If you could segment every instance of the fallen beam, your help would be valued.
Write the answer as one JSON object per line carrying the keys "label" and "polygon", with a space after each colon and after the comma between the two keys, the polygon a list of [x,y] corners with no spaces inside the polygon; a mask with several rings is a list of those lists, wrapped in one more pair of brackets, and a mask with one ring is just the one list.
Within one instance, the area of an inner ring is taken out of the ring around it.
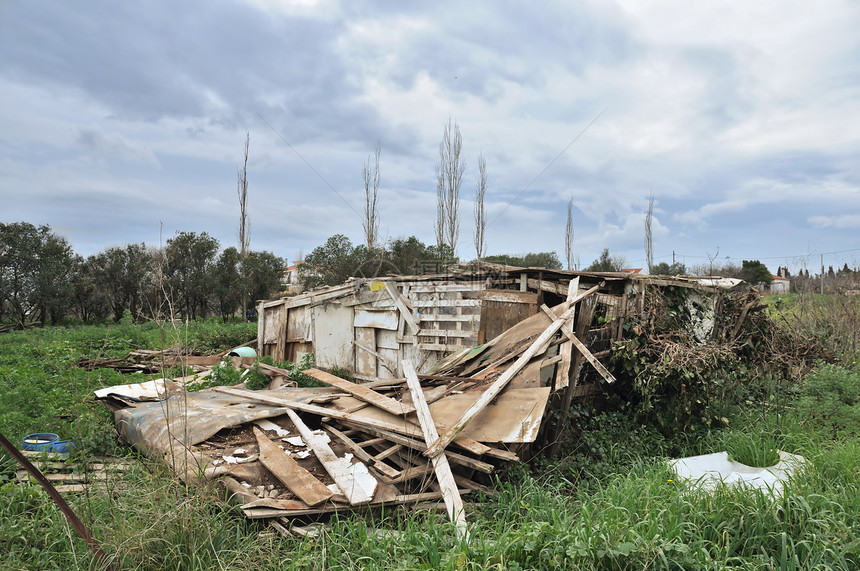
{"label": "fallen beam", "polygon": [[[443,453],[430,458],[434,469],[450,519],[455,523],[459,537],[465,537],[467,529],[463,504],[447,458]],[[412,397],[418,419],[426,442],[428,446],[438,439],[437,429],[424,396],[417,374],[410,360],[404,359],[401,363]]]}

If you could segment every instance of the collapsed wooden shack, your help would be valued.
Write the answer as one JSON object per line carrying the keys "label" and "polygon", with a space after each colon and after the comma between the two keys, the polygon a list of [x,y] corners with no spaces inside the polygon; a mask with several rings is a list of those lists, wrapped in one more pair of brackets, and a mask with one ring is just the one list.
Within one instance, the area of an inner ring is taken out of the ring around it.
{"label": "collapsed wooden shack", "polygon": [[[314,353],[317,367],[304,372],[326,387],[285,387],[261,391],[222,387],[191,393],[168,381],[147,396],[117,388],[100,391],[98,396],[113,408],[120,435],[145,453],[165,461],[187,480],[217,480],[240,499],[247,517],[268,519],[279,530],[296,529],[294,519],[345,510],[397,505],[436,507],[441,500],[461,533],[465,533],[465,514],[461,496],[479,490],[489,493],[484,476],[529,455],[532,443],[557,441],[573,399],[600,392],[601,384],[615,381],[605,364],[615,344],[624,338],[631,323],[646,322],[646,299],[667,289],[684,292],[681,305],[690,343],[702,343],[722,333],[718,316],[724,293],[739,285],[736,281],[554,271],[493,266],[479,272],[353,280],[341,286],[259,304],[259,352],[282,362]],[[324,369],[351,373],[352,381],[336,376]],[[274,377],[289,375],[288,371],[266,368]],[[551,410],[557,416],[552,426],[545,421]]]}

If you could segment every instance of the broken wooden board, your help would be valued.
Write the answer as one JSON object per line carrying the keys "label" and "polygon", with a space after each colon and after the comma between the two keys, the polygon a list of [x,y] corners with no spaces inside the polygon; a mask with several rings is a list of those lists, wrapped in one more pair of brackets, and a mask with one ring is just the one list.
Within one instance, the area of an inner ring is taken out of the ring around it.
{"label": "broken wooden board", "polygon": [[382,461],[385,459],[378,456],[373,456],[368,453],[357,443],[344,433],[329,425],[323,424],[323,428],[328,432],[332,434],[348,447],[357,458],[384,476],[391,478],[398,476],[398,471]]}
{"label": "broken wooden board", "polygon": [[455,437],[504,389],[507,384],[538,352],[543,345],[561,328],[575,308],[570,308],[541,333],[523,354],[495,381],[484,391],[479,399],[467,410],[456,424],[437,439],[435,443],[429,446],[425,454],[431,457],[440,454]]}
{"label": "broken wooden board", "polygon": [[[444,453],[431,458],[431,459],[450,519],[455,523],[459,537],[464,537],[467,530],[463,503],[447,458]],[[438,434],[435,423],[424,396],[420,383],[413,365],[409,360],[403,360],[401,364],[404,371],[425,441],[428,446],[438,439]]]}
{"label": "broken wooden board", "polygon": [[[575,335],[572,331],[564,330],[563,331],[573,345],[582,355],[608,383],[612,383],[616,380],[612,374],[607,369]],[[544,305],[541,309],[550,316],[554,315],[552,311]]]}
{"label": "broken wooden board", "polygon": [[303,374],[307,375],[327,385],[332,386],[350,394],[363,401],[387,411],[395,415],[404,415],[414,411],[414,406],[407,405],[389,397],[384,396],[363,385],[356,384],[321,370],[313,368],[303,371]]}
{"label": "broken wooden board", "polygon": [[262,464],[279,480],[285,485],[308,506],[312,507],[322,503],[332,497],[333,492],[299,464],[289,455],[275,444],[255,426],[253,432],[257,439],[259,450],[259,458]]}
{"label": "broken wooden board", "polygon": [[406,301],[396,288],[389,284],[385,284],[385,289],[394,301],[402,317],[409,327],[413,335],[419,335],[420,327],[413,316],[413,310],[408,305]]}
{"label": "broken wooden board", "polygon": [[[347,459],[337,457],[327,443],[318,438],[294,411],[288,408],[287,413],[296,428],[300,433],[303,439],[329,474],[346,497],[351,505],[357,505],[370,502],[378,482],[374,477],[365,471],[367,478],[362,477],[362,482],[357,480],[356,473]],[[366,486],[373,489],[365,489]]]}

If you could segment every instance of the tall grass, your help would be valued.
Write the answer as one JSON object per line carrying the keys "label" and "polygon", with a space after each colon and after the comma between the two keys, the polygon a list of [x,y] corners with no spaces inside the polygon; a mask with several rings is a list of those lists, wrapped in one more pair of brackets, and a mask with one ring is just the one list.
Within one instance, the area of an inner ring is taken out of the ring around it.
{"label": "tall grass", "polygon": [[860,296],[854,295],[801,293],[803,294],[784,294],[767,298],[770,314],[778,323],[791,332],[809,339],[815,339],[821,342],[847,365],[860,360]]}
{"label": "tall grass", "polygon": [[[540,459],[493,478],[494,496],[472,498],[468,508],[470,541],[461,541],[442,511],[415,511],[399,508],[330,517],[318,538],[284,538],[225,504],[214,488],[186,488],[161,465],[139,459],[128,472],[112,477],[107,488],[68,498],[104,549],[127,569],[653,569],[859,569],[860,563],[860,428],[854,413],[860,388],[860,368],[822,365],[799,386],[788,386],[765,379],[752,380],[726,402],[726,421],[720,427],[666,435],[652,427],[638,425],[622,412],[597,413],[587,408],[575,411],[582,433],[561,460]],[[142,326],[33,331],[11,334],[0,358],[0,380],[5,398],[0,405],[0,427],[16,436],[47,428],[89,438],[85,453],[99,453],[116,444],[111,417],[92,402],[90,392],[97,387],[130,380],[110,371],[81,371],[67,365],[84,353],[126,345],[143,346],[163,334]],[[96,569],[90,554],[46,496],[36,487],[1,481],[15,466],[0,460],[0,567],[11,569]],[[745,464],[770,466],[778,449],[805,456],[807,467],[777,495],[721,487],[711,494],[691,491],[666,468],[668,458],[723,451]],[[209,324],[187,333],[188,342],[202,344]],[[18,408],[37,414],[32,422]]]}

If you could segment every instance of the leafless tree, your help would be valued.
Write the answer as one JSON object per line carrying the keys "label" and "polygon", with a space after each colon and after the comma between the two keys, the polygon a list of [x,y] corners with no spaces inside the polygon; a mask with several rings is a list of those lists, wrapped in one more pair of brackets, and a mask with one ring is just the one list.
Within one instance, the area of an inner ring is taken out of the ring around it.
{"label": "leafless tree", "polygon": [[574,239],[573,216],[572,210],[573,206],[573,196],[569,200],[567,207],[567,218],[565,234],[565,254],[567,270],[571,270],[574,266],[573,262],[574,248],[573,250]]}
{"label": "leafless tree", "polygon": [[482,154],[479,155],[478,163],[480,178],[476,188],[476,196],[474,209],[475,219],[475,234],[476,259],[479,265],[485,250],[486,214],[485,203],[484,203],[487,184],[487,177],[486,162]]}
{"label": "leafless tree", "polygon": [[437,240],[448,246],[452,254],[456,255],[457,244],[459,233],[459,192],[465,165],[460,157],[462,149],[462,139],[458,125],[450,118],[444,129],[439,151],[439,161],[436,166],[437,174],[437,219],[436,226]]}
{"label": "leafless tree", "polygon": [[381,144],[377,142],[374,154],[368,157],[368,160],[363,169],[363,177],[366,199],[363,225],[366,243],[368,250],[374,250],[378,242],[379,217],[377,207],[377,203],[380,180],[380,173],[379,168],[380,164]]}
{"label": "leafless tree", "polygon": [[250,133],[246,131],[246,139],[244,151],[244,160],[243,165],[238,171],[238,180],[237,187],[240,209],[240,218],[238,235],[240,250],[240,275],[242,287],[242,310],[243,320],[247,320],[247,308],[246,263],[249,250],[250,238],[250,224],[248,220],[247,203],[248,184],[247,177],[247,169],[249,153]]}
{"label": "leafless tree", "polygon": [[650,273],[653,266],[653,250],[652,227],[653,211],[654,197],[652,192],[649,197],[649,201],[648,208],[645,219],[645,231],[644,246],[648,271]]}
{"label": "leafless tree", "polygon": [[445,243],[445,229],[444,190],[442,185],[437,179],[436,216],[434,229],[437,247],[440,253]]}

